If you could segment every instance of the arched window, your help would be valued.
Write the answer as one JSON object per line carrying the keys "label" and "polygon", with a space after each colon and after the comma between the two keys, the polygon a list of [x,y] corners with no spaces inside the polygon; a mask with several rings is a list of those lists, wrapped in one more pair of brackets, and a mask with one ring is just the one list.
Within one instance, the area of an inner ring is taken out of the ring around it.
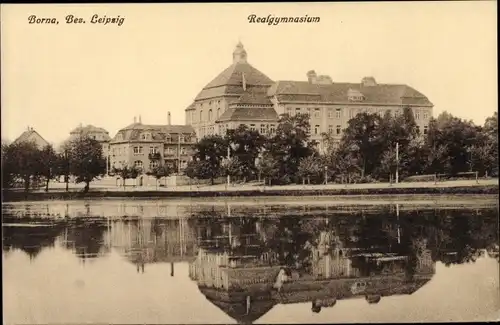
{"label": "arched window", "polygon": [[211,121],[212,119],[212,109],[209,109],[208,114],[208,120]]}

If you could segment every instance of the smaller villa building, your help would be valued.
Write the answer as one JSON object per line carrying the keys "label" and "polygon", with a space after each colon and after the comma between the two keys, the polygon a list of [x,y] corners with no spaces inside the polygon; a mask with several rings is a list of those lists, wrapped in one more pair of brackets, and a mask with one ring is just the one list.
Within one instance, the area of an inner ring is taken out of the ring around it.
{"label": "smaller villa building", "polygon": [[193,127],[186,125],[170,125],[170,113],[168,113],[168,124],[164,125],[159,125],[143,124],[140,115],[138,119],[134,118],[134,122],[126,127],[118,131],[116,135],[110,142],[110,163],[111,169],[116,168],[123,168],[124,166],[135,167],[145,173],[159,166],[164,164],[169,166],[179,173],[185,168],[193,153],[193,146],[196,142],[196,137]]}

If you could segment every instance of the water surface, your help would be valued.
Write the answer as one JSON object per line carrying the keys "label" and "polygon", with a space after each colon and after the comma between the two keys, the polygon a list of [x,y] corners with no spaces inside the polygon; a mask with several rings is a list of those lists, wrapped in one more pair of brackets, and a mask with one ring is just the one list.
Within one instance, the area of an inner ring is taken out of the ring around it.
{"label": "water surface", "polygon": [[[312,323],[455,321],[491,320],[498,317],[499,295],[498,218],[497,198],[457,196],[378,199],[343,198],[184,200],[117,200],[18,202],[3,205],[3,280],[4,324],[60,323]],[[277,276],[282,268],[289,281],[277,284]]]}

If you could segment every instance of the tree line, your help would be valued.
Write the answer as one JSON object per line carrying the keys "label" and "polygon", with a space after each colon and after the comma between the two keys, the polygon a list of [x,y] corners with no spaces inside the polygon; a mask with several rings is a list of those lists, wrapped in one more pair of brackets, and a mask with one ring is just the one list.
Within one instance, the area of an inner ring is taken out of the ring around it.
{"label": "tree line", "polygon": [[215,178],[228,175],[243,182],[254,179],[263,179],[266,184],[315,183],[334,182],[341,183],[387,181],[394,179],[397,169],[400,180],[417,175],[445,174],[451,176],[458,176],[462,173],[474,171],[483,176],[498,176],[498,122],[497,113],[485,120],[484,126],[477,126],[473,122],[461,119],[444,112],[436,118],[432,118],[424,134],[416,124],[411,108],[405,107],[401,115],[393,116],[388,112],[383,116],[376,114],[362,113],[349,120],[347,127],[343,132],[340,141],[336,141],[332,133],[322,133],[324,148],[321,154],[317,147],[317,142],[311,139],[310,127],[308,114],[291,115],[281,114],[275,134],[267,136],[242,125],[235,130],[228,130],[225,136],[213,135],[202,138],[194,147],[194,158],[188,165],[186,173],[189,177],[214,180]]}
{"label": "tree line", "polygon": [[101,143],[89,137],[81,137],[63,144],[58,153],[51,144],[40,149],[34,142],[16,142],[9,144],[2,144],[2,188],[14,188],[21,184],[25,191],[39,186],[41,182],[45,182],[45,191],[49,191],[49,184],[51,180],[63,178],[66,185],[66,192],[72,175],[76,183],[85,183],[84,190],[86,193],[89,189],[90,182],[106,173],[106,161],[103,156]]}
{"label": "tree line", "polygon": [[[63,179],[68,192],[70,180],[76,183],[85,183],[83,191],[88,192],[92,181],[105,176],[108,171],[124,180],[123,186],[126,179],[135,179],[141,174],[141,170],[134,166],[123,165],[118,168],[107,168],[107,162],[102,149],[102,145],[96,140],[87,136],[81,136],[64,143],[57,152],[51,144],[40,149],[34,142],[15,142],[10,144],[2,143],[2,188],[7,189],[22,187],[25,192],[44,185],[45,191],[49,190],[50,181]],[[147,171],[148,174],[160,179],[169,175],[173,172],[173,168],[164,164]]]}
{"label": "tree line", "polygon": [[[423,176],[422,181],[428,175],[445,174],[453,177],[465,172],[477,172],[482,176],[498,176],[498,120],[497,111],[480,126],[445,112],[431,119],[425,133],[421,135],[410,107],[405,107],[400,115],[396,116],[386,113],[383,117],[377,114],[361,113],[350,119],[338,143],[332,133],[322,133],[324,150],[319,152],[316,141],[312,140],[308,114],[300,114],[293,116],[286,114],[280,116],[276,130],[273,134],[266,135],[242,125],[233,130],[228,130],[224,136],[214,135],[203,137],[193,147],[193,157],[183,172],[192,179],[209,179],[213,185],[216,178],[229,176],[233,181],[245,182],[255,180],[263,180],[266,185],[275,185],[297,183],[345,183],[387,181],[394,179],[397,170],[400,180]],[[43,181],[47,192],[51,180],[63,177],[67,191],[71,176],[78,183],[85,183],[83,191],[87,192],[92,181],[106,174],[107,168],[101,144],[94,139],[84,136],[65,143],[57,153],[51,145],[40,149],[33,143],[22,143],[2,144],[2,188],[12,188],[21,184],[26,191]],[[125,165],[118,168],[112,168],[111,172],[125,180],[137,178],[144,171],[132,166]],[[174,173],[174,169],[158,158],[159,164],[145,172],[159,180]]]}

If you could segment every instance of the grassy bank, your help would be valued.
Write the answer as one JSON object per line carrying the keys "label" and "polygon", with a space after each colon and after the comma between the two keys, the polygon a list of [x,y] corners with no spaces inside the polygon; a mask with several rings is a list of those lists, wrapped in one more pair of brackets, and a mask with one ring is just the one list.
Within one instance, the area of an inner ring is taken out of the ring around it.
{"label": "grassy bank", "polygon": [[283,196],[315,196],[370,195],[399,195],[446,194],[450,195],[457,194],[498,194],[499,190],[499,185],[478,185],[479,186],[431,187],[409,187],[399,188],[395,187],[379,188],[352,188],[320,189],[309,188],[303,189],[284,189],[277,187],[268,187],[264,190],[257,189],[253,190],[225,191],[209,190],[197,191],[199,190],[187,191],[92,191],[87,193],[77,192],[34,192],[28,193],[3,190],[1,199],[5,202],[22,201],[53,200],[96,199],[101,198],[189,198],[214,197],[255,197],[272,196],[276,197]]}

